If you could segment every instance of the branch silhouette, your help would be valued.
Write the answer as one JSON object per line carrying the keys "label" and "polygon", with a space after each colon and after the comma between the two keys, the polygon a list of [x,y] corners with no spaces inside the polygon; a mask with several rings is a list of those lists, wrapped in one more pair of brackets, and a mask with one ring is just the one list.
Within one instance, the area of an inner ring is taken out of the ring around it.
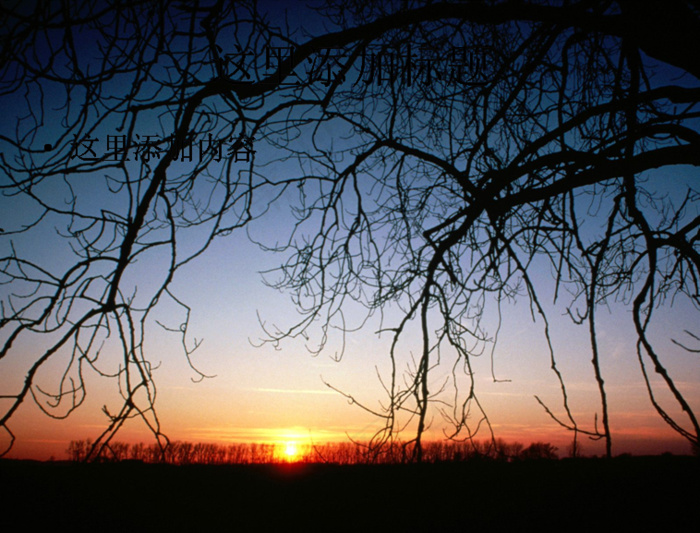
{"label": "branch silhouette", "polygon": [[[678,165],[699,166],[700,63],[695,44],[700,16],[691,3],[576,0],[559,4],[536,2],[325,2],[313,15],[327,24],[323,31],[290,30],[279,14],[263,13],[254,1],[165,4],[129,0],[107,7],[96,1],[77,6],[1,8],[5,31],[0,59],[0,94],[13,115],[0,132],[0,201],[18,215],[0,228],[0,366],[19,356],[26,368],[19,378],[2,382],[0,422],[12,447],[11,419],[29,396],[50,416],[64,418],[82,404],[88,392],[85,377],[90,371],[113,383],[122,398],[121,405],[104,407],[108,425],[86,453],[87,460],[100,456],[126,421],[137,417],[152,431],[164,454],[169,444],[156,413],[155,367],[147,352],[152,329],[159,325],[181,338],[182,352],[197,381],[209,376],[195,365],[193,353],[202,341],[189,337],[191,309],[171,286],[183,266],[199,258],[213,242],[264,217],[272,205],[291,205],[296,224],[260,246],[285,256],[280,268],[267,274],[267,283],[290,293],[301,315],[297,322],[263,330],[265,343],[303,336],[311,353],[321,353],[337,330],[343,337],[336,359],[343,357],[345,333],[358,330],[376,313],[399,308],[400,316],[381,331],[392,336],[388,374],[377,373],[386,397],[376,407],[343,395],[377,417],[382,427],[368,445],[379,450],[401,440],[407,458],[422,460],[424,436],[436,415],[448,424],[447,438],[471,440],[484,430],[495,443],[495,434],[479,397],[472,361],[497,349],[486,316],[504,303],[524,298],[547,343],[551,368],[561,389],[563,415],[537,398],[554,421],[578,434],[605,439],[607,456],[613,450],[597,309],[617,300],[631,309],[641,374],[654,408],[673,429],[697,447],[700,427],[693,407],[667,367],[652,326],[657,310],[682,300],[697,310],[700,273],[698,192],[691,184],[672,196],[663,182]],[[550,290],[575,322],[588,324],[592,373],[600,398],[602,429],[576,422],[550,333],[545,296]],[[175,305],[183,317],[173,325],[156,321],[158,308]],[[416,356],[403,345],[412,330],[421,334]],[[144,263],[153,264],[148,283],[139,281]],[[433,378],[443,366],[452,370],[446,383]],[[358,323],[350,323],[348,309],[365,311]],[[43,369],[63,364],[58,381]],[[551,286],[542,287],[543,267],[551,271]],[[671,393],[675,407],[659,399],[660,390]],[[689,354],[697,351],[671,339]]]}

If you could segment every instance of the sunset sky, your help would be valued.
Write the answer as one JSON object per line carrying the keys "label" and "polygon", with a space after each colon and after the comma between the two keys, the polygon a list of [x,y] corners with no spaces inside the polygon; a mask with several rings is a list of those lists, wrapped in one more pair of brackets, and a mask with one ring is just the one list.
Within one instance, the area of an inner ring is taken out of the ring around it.
{"label": "sunset sky", "polygon": [[[217,376],[198,383],[180,353],[179,337],[152,329],[153,361],[161,364],[156,373],[159,417],[169,439],[199,442],[319,442],[369,438],[381,425],[375,419],[323,384],[324,380],[376,408],[384,396],[374,368],[386,369],[387,336],[377,337],[371,324],[348,337],[346,353],[340,363],[331,359],[339,345],[332,343],[322,355],[311,357],[301,341],[285,342],[276,350],[271,345],[251,346],[263,335],[257,317],[281,325],[296,316],[287,296],[263,285],[259,271],[276,266],[276,255],[261,252],[241,235],[220,241],[175,282],[177,293],[192,307],[191,333],[203,342],[193,361],[204,374]],[[571,433],[556,425],[535,400],[534,394],[547,401],[554,412],[561,415],[559,386],[549,367],[549,355],[543,339],[541,321],[533,324],[525,301],[507,307],[494,362],[496,379],[510,381],[493,383],[489,356],[484,354],[475,369],[481,398],[497,437],[526,443],[544,440],[557,445],[564,456],[571,441]],[[611,309],[600,332],[607,388],[610,398],[614,453],[657,453],[668,451],[688,453],[688,444],[667,427],[651,406],[640,374],[633,341],[633,326],[623,311]],[[99,378],[88,375],[89,394],[84,404],[66,420],[49,420],[32,401],[23,406],[12,427],[18,439],[9,457],[62,458],[69,440],[95,437],[107,424],[101,409],[111,396],[101,391]],[[567,317],[560,317],[553,327],[555,344],[575,413],[583,427],[592,428],[599,400],[591,367],[586,328],[573,326]],[[700,403],[700,374],[694,356],[667,342],[667,365],[694,406]],[[691,311],[674,307],[658,325],[678,339],[695,325]],[[137,421],[123,427],[119,440],[151,442],[152,436]],[[582,438],[584,454],[602,454],[602,444]],[[430,435],[440,439],[445,424],[434,416]],[[449,374],[448,367],[434,377],[436,388]],[[175,327],[179,317],[166,314],[161,320]]]}
{"label": "sunset sky", "polygon": [[[192,364],[207,377],[201,378],[188,364],[182,349],[182,335],[159,326],[178,330],[186,317],[183,309],[164,297],[147,323],[144,351],[155,366],[156,406],[162,429],[169,439],[196,442],[296,442],[300,444],[369,439],[382,423],[332,388],[339,390],[378,411],[387,399],[380,379],[388,379],[390,334],[376,332],[396,325],[401,311],[393,306],[371,316],[360,329],[344,334],[332,328],[325,348],[318,356],[311,353],[320,341],[320,329],[311,327],[308,338],[287,339],[277,344],[263,342],[267,331],[285,330],[301,319],[288,294],[264,284],[279,279],[274,271],[289,255],[263,250],[252,241],[271,246],[285,241],[294,222],[285,195],[273,203],[267,212],[244,229],[215,240],[202,255],[180,268],[170,290],[191,309],[186,344],[202,343],[192,356]],[[558,447],[560,456],[566,456],[573,434],[557,424],[535,399],[536,395],[558,416],[563,416],[559,384],[552,370],[540,316],[533,319],[524,288],[516,301],[502,304],[502,323],[498,332],[496,302],[485,302],[484,327],[490,339],[499,338],[492,355],[490,342],[485,353],[472,361],[477,392],[497,438],[525,443],[547,441]],[[689,453],[689,444],[665,423],[651,405],[637,359],[635,336],[629,302],[610,302],[598,310],[602,370],[609,399],[613,453]],[[115,382],[86,367],[83,372],[87,393],[84,403],[64,420],[48,418],[30,398],[22,404],[9,425],[17,439],[8,458],[64,458],[69,440],[95,438],[108,423],[102,408],[116,406],[119,398]],[[600,420],[600,400],[592,365],[587,325],[575,326],[567,315],[568,298],[562,296],[555,304],[550,266],[543,261],[534,279],[547,312],[554,350],[565,381],[572,412],[583,430],[592,430]],[[8,235],[33,219],[33,202],[18,196],[0,196],[0,257],[7,257],[13,250],[59,272],[72,258],[68,240],[58,234],[66,228],[65,220],[49,217],[30,233]],[[684,332],[698,333],[697,310],[684,299],[657,310],[652,328],[663,362],[692,407],[700,411],[700,366],[698,356],[671,342],[675,339],[697,349],[697,343]],[[100,171],[74,177],[78,206],[89,212],[123,209],[124,197],[109,191]],[[128,271],[127,285],[135,289],[135,305],[144,304],[163,277],[168,257],[156,251],[144,254]],[[43,346],[36,338],[20,339],[0,368],[2,395],[22,384],[29,359]],[[663,179],[654,180],[669,196],[679,198],[698,178],[698,168],[678,166],[664,169]],[[452,403],[450,388],[434,399],[427,439],[442,439],[451,429],[438,410]],[[421,352],[420,331],[406,331],[400,345],[402,371],[411,365],[411,355]],[[151,443],[153,437],[140,421],[132,420],[123,427],[116,440]],[[442,363],[432,374],[430,388],[435,391],[452,382],[453,354],[445,352]],[[33,142],[37,146],[52,142],[62,133],[53,114],[61,111],[47,106],[47,122]],[[1,96],[5,119],[0,133],[11,137],[18,119],[7,120],[7,114],[23,102],[24,93]],[[64,369],[67,353],[63,358],[42,368],[37,381],[50,391]],[[42,184],[38,193],[56,199],[68,196],[68,184],[58,177]],[[187,252],[201,245],[202,227],[182,232],[178,245]],[[272,175],[298,171],[294,161],[276,161],[265,168]],[[344,314],[348,330],[364,323],[361,310],[348,306]],[[603,454],[604,444],[581,436],[583,454]],[[139,124],[138,134],[157,135],[161,127],[155,118]],[[106,342],[102,370],[107,373],[116,369],[111,344]],[[258,145],[257,161],[273,161],[276,154],[272,145]],[[659,393],[660,401],[674,416],[682,417],[668,392]],[[346,131],[334,130],[331,122],[326,135],[342,149]],[[0,299],[7,305],[10,287],[0,284]],[[290,20],[296,22],[302,15],[292,10]],[[0,330],[0,341],[5,342],[9,333]],[[476,439],[490,438],[485,428]],[[100,135],[112,133],[103,123]],[[186,162],[173,170],[186,172]]]}

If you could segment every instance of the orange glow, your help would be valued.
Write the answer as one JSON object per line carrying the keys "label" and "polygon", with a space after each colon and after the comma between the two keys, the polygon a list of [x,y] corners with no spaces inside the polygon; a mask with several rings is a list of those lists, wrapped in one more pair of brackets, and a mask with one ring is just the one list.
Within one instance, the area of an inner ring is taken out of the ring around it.
{"label": "orange glow", "polygon": [[306,453],[302,446],[297,441],[290,440],[277,443],[275,455],[276,455],[278,461],[282,462],[293,463],[302,461],[306,454]]}
{"label": "orange glow", "polygon": [[288,442],[285,446],[285,453],[288,458],[292,459],[296,456],[298,455],[298,451],[296,443],[292,442]]}

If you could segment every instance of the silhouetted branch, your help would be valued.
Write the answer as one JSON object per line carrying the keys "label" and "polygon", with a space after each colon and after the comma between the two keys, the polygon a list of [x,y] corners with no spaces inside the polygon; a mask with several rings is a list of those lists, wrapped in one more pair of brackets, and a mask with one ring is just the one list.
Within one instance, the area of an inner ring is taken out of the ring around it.
{"label": "silhouetted branch", "polygon": [[[700,278],[698,193],[689,181],[671,191],[667,174],[680,164],[694,171],[700,164],[698,61],[693,51],[700,20],[688,3],[575,0],[561,4],[536,2],[328,2],[309,14],[328,24],[322,31],[288,30],[253,1],[173,4],[130,0],[105,8],[102,3],[2,8],[5,32],[0,60],[0,92],[12,114],[0,132],[0,192],[3,212],[17,204],[15,220],[3,220],[0,237],[0,364],[26,346],[35,347],[20,356],[27,369],[21,379],[3,383],[1,426],[14,443],[8,424],[29,395],[49,416],[68,417],[85,399],[87,371],[115,384],[122,403],[104,407],[108,427],[85,451],[87,459],[118,452],[113,437],[128,419],[139,419],[153,434],[163,455],[169,450],[155,409],[156,391],[147,343],[159,307],[173,302],[185,315],[180,327],[162,326],[176,335],[196,381],[207,377],[191,357],[201,342],[189,332],[191,309],[172,289],[181,267],[196,260],[214,241],[265,216],[273,204],[289,205],[296,222],[259,245],[286,257],[279,269],[264,274],[267,284],[290,293],[300,315],[277,328],[260,319],[265,341],[279,347],[282,340],[301,337],[314,356],[341,337],[334,359],[343,358],[346,336],[382,314],[381,330],[392,335],[387,372],[378,375],[385,398],[378,409],[358,403],[381,423],[366,452],[377,457],[400,441],[404,460],[424,459],[423,438],[437,412],[450,426],[447,437],[472,441],[485,431],[496,449],[494,430],[478,396],[476,359],[489,352],[492,377],[503,302],[527,298],[533,320],[541,319],[549,364],[561,391],[564,417],[537,400],[559,425],[578,433],[612,442],[598,308],[613,300],[632,310],[640,368],[653,406],[670,426],[697,447],[700,428],[693,408],[664,364],[650,327],[659,308],[680,299],[697,309]],[[574,322],[587,325],[592,368],[601,404],[603,429],[585,429],[575,420],[561,360],[551,336],[544,285],[552,283],[552,305],[562,305]],[[657,386],[667,389],[685,418],[678,417],[658,399]],[[149,284],[140,281],[139,263],[157,264]],[[35,243],[55,243],[57,260],[47,259]],[[43,374],[51,361],[64,361],[58,376]],[[412,330],[420,334],[419,348],[405,346]],[[452,370],[449,380],[434,377],[441,366]],[[660,384],[648,378],[649,362],[660,377]]]}

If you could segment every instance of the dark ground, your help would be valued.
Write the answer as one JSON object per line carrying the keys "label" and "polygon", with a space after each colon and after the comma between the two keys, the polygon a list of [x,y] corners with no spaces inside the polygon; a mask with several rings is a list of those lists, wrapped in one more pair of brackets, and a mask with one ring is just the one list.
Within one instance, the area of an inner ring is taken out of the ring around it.
{"label": "dark ground", "polygon": [[0,531],[33,531],[40,527],[50,531],[402,531],[548,530],[629,531],[663,525],[663,531],[682,530],[695,523],[700,502],[700,459],[688,457],[621,457],[610,461],[590,459],[509,463],[480,462],[415,465],[343,466],[326,465],[186,466],[151,465],[135,463],[103,464],[42,463],[26,461],[0,461]]}

